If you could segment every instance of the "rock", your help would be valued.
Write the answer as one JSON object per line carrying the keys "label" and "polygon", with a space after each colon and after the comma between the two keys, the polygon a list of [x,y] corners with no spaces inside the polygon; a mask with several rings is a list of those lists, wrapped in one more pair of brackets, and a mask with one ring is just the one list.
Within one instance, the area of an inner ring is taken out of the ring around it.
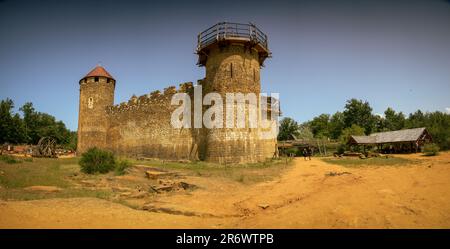
{"label": "rock", "polygon": [[157,179],[168,174],[167,172],[154,171],[148,170],[146,172],[145,170],[146,177],[150,179]]}
{"label": "rock", "polygon": [[34,191],[51,192],[58,192],[62,190],[61,188],[54,186],[30,186],[23,189],[30,191]]}
{"label": "rock", "polygon": [[132,193],[130,192],[122,192],[122,194],[121,192],[119,196],[122,197],[128,197],[132,195]]}
{"label": "rock", "polygon": [[352,174],[349,172],[328,172],[330,173],[326,173],[325,176],[339,176],[347,174]]}
{"label": "rock", "polygon": [[157,182],[161,185],[168,186],[173,186],[174,184],[174,182],[170,180],[160,180]]}
{"label": "rock", "polygon": [[145,203],[142,207],[142,210],[151,211],[156,211],[157,209],[153,204],[149,203]]}
{"label": "rock", "polygon": [[263,209],[267,209],[269,206],[269,204],[258,204],[258,208],[259,207]]}
{"label": "rock", "polygon": [[96,186],[96,182],[93,180],[81,180],[83,181],[79,181],[84,185],[90,187],[94,187]]}
{"label": "rock", "polygon": [[156,186],[158,187],[154,187],[154,188],[158,193],[163,192],[169,192],[173,190],[173,187],[171,186]]}
{"label": "rock", "polygon": [[135,193],[129,196],[132,198],[139,198],[137,199],[143,198],[147,196],[147,193],[145,192],[139,192]]}
{"label": "rock", "polygon": [[158,191],[154,188],[156,187],[150,186],[149,188],[149,192],[152,193],[157,193]]}
{"label": "rock", "polygon": [[185,190],[191,189],[195,189],[198,187],[195,185],[184,182],[179,182],[178,185]]}
{"label": "rock", "polygon": [[111,189],[115,192],[131,192],[132,190],[132,189],[124,187],[112,187]]}

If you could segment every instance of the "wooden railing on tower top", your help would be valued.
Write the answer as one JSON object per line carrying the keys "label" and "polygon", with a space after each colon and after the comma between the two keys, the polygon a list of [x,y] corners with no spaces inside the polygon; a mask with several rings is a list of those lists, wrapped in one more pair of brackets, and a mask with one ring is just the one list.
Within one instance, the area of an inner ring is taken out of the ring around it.
{"label": "wooden railing on tower top", "polygon": [[245,24],[225,22],[220,22],[202,32],[198,36],[198,40],[197,51],[199,51],[211,44],[217,41],[226,40],[243,40],[252,42],[260,44],[264,49],[268,51],[268,44],[267,35],[260,30],[253,24]]}

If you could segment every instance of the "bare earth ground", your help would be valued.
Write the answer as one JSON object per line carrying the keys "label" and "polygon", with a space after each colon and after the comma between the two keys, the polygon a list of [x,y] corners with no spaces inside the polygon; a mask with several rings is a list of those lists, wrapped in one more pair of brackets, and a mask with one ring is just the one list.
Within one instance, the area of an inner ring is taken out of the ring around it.
{"label": "bare earth ground", "polygon": [[[138,210],[117,203],[95,198],[61,198],[26,201],[0,201],[0,228],[450,228],[450,153],[442,153],[435,157],[424,157],[419,154],[400,156],[415,160],[414,164],[397,166],[373,166],[345,167],[327,163],[317,158],[307,161],[302,158],[295,159],[295,164],[274,180],[250,185],[224,179],[195,176],[188,177],[189,182],[198,185],[199,189],[182,194],[168,194],[159,196],[151,205],[153,211]],[[330,176],[330,172],[339,174]]]}

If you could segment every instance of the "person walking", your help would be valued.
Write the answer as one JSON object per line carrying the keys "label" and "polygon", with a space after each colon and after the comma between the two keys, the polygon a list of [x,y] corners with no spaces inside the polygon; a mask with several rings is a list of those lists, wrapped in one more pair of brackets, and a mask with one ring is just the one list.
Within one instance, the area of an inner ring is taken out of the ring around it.
{"label": "person walking", "polygon": [[304,148],[302,152],[302,153],[304,157],[305,162],[307,160],[308,152],[306,148]]}

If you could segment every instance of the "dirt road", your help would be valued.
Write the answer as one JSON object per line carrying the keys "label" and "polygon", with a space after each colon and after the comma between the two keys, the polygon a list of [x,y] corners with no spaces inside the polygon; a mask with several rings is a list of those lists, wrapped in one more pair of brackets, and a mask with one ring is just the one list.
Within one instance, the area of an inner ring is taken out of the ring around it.
{"label": "dirt road", "polygon": [[194,181],[203,188],[186,194],[165,195],[150,206],[153,212],[137,210],[115,203],[93,198],[52,199],[29,201],[0,201],[0,228],[7,228],[450,228],[450,153],[442,153],[436,157],[423,157],[419,155],[404,156],[420,161],[416,164],[397,166],[376,166],[351,168],[328,164],[314,157],[311,162],[296,158],[295,165],[273,181],[250,185],[199,177]]}

